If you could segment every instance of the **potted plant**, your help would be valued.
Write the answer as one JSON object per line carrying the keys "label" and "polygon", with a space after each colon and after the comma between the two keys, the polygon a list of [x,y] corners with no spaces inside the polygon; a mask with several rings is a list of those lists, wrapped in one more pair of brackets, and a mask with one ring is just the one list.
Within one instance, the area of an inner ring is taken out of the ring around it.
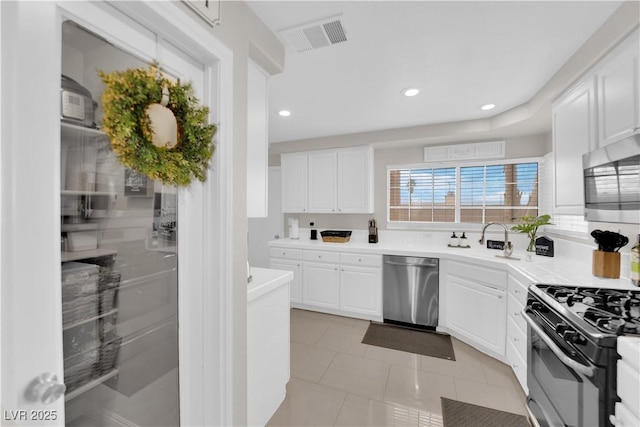
{"label": "potted plant", "polygon": [[526,233],[530,240],[526,251],[535,252],[535,244],[536,234],[539,227],[545,225],[554,225],[550,222],[551,216],[547,214],[535,217],[533,216],[524,216],[519,219],[519,224],[513,226],[510,230],[516,231],[522,233]]}

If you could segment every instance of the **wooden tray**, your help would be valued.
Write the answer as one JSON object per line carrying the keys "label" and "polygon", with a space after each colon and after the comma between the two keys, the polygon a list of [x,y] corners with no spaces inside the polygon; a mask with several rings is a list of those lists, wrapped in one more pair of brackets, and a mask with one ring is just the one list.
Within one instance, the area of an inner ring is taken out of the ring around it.
{"label": "wooden tray", "polygon": [[352,231],[330,230],[325,230],[320,233],[322,238],[322,242],[341,243],[345,243],[349,241]]}

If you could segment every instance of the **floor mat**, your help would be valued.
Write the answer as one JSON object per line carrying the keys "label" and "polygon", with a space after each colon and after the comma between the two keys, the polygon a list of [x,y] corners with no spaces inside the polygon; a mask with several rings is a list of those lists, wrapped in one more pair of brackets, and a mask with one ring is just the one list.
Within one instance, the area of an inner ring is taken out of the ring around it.
{"label": "floor mat", "polygon": [[455,361],[454,349],[449,335],[428,331],[423,331],[394,325],[375,323],[371,322],[362,340],[362,343],[397,350]]}
{"label": "floor mat", "polygon": [[441,397],[442,410],[443,414],[443,423],[444,427],[531,427],[526,416],[471,404]]}

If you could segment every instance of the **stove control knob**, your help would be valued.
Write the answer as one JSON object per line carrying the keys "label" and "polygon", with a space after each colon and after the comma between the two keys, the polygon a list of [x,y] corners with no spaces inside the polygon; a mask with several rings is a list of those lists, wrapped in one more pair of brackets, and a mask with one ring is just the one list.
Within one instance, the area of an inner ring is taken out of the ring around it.
{"label": "stove control knob", "polygon": [[534,301],[530,303],[530,308],[535,311],[539,311],[541,310],[543,306],[540,302]]}
{"label": "stove control knob", "polygon": [[563,337],[565,341],[573,343],[577,343],[579,344],[583,341],[583,337],[575,331],[570,330],[563,332]]}
{"label": "stove control knob", "polygon": [[568,327],[569,326],[565,323],[561,322],[556,325],[555,330],[559,335],[564,336],[565,331],[567,331]]}

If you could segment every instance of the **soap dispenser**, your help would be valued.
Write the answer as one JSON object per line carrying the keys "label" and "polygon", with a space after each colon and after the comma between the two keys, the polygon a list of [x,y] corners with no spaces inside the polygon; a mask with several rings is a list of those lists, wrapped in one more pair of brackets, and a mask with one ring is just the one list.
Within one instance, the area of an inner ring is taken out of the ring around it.
{"label": "soap dispenser", "polygon": [[468,248],[469,247],[468,240],[465,234],[465,232],[463,232],[459,240],[459,246],[464,248]]}
{"label": "soap dispenser", "polygon": [[459,246],[459,243],[458,238],[455,233],[455,230],[452,234],[451,238],[450,236],[449,246],[451,247],[455,247]]}

